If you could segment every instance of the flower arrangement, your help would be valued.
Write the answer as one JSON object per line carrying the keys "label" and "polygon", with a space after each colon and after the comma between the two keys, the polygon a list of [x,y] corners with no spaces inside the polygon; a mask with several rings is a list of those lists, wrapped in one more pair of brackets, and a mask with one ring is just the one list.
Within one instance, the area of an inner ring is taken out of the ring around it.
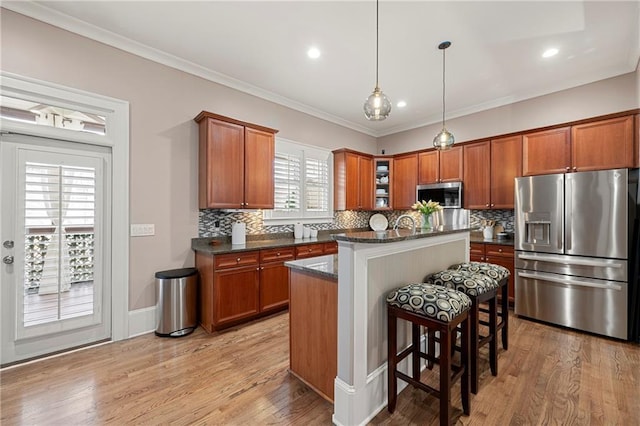
{"label": "flower arrangement", "polygon": [[435,202],[430,199],[427,203],[423,200],[412,205],[412,209],[417,210],[424,215],[429,215],[435,212],[439,211],[443,209],[439,202]]}

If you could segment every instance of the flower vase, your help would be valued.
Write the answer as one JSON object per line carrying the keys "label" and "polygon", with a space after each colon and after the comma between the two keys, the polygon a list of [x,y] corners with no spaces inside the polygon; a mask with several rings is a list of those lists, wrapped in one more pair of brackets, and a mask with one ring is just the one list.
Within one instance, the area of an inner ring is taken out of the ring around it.
{"label": "flower vase", "polygon": [[423,212],[422,217],[422,229],[428,230],[432,229],[432,225],[431,221],[432,219],[431,214],[424,214]]}

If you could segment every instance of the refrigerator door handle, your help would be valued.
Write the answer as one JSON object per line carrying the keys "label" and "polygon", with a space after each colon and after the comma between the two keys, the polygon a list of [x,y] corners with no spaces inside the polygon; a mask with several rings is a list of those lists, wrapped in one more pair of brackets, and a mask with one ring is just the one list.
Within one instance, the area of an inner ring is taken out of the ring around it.
{"label": "refrigerator door handle", "polygon": [[569,278],[559,278],[555,276],[549,274],[541,273],[531,273],[519,271],[517,276],[524,278],[528,278],[551,282],[567,285],[571,285],[584,287],[606,289],[614,290],[618,291],[622,290],[622,286],[620,285],[609,283],[611,284],[604,284],[588,281],[580,281]]}
{"label": "refrigerator door handle", "polygon": [[564,219],[565,233],[565,249],[567,252],[572,249],[572,229],[571,222],[572,218],[573,190],[573,184],[574,182],[571,175],[566,175],[565,177],[566,181],[565,186],[565,215]]}
{"label": "refrigerator door handle", "polygon": [[518,258],[523,260],[542,261],[553,263],[564,264],[569,265],[592,266],[596,267],[619,268],[623,267],[622,263],[608,261],[603,261],[584,259],[567,259],[559,258],[551,256],[537,255],[530,255],[522,253],[518,255]]}

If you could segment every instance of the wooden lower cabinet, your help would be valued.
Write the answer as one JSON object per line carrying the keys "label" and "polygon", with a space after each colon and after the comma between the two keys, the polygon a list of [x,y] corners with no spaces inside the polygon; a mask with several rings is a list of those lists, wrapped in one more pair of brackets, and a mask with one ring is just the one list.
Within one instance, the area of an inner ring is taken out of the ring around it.
{"label": "wooden lower cabinet", "polygon": [[243,319],[255,316],[259,311],[259,300],[258,296],[259,282],[259,272],[257,266],[227,269],[214,272],[213,297],[214,301],[213,317],[213,321],[216,326],[236,322]]}
{"label": "wooden lower cabinet", "polygon": [[508,285],[509,291],[509,301],[513,304],[515,300],[515,292],[514,283],[515,279],[514,256],[514,248],[510,245],[482,243],[476,243],[472,242],[470,245],[470,260],[472,261],[492,263],[502,266],[508,269],[510,273]]}
{"label": "wooden lower cabinet", "polygon": [[199,324],[209,333],[287,308],[289,304],[289,269],[283,263],[298,258],[305,258],[337,253],[337,242],[333,241],[242,252],[216,255],[196,252],[196,267],[200,273],[199,291]]}
{"label": "wooden lower cabinet", "polygon": [[274,311],[286,308],[289,302],[288,273],[289,268],[284,266],[284,262],[295,258],[295,251],[292,247],[274,249],[260,250],[260,257],[261,261],[260,268],[260,281],[259,300],[260,312]]}
{"label": "wooden lower cabinet", "polygon": [[296,251],[296,259],[300,259],[304,258],[320,256],[325,254],[324,245],[326,243],[315,243],[311,244],[299,245],[295,247]]}
{"label": "wooden lower cabinet", "polygon": [[337,280],[316,275],[303,271],[292,269],[290,277],[291,304],[290,309],[290,371],[326,399],[333,402],[334,398],[334,383],[337,372]]}

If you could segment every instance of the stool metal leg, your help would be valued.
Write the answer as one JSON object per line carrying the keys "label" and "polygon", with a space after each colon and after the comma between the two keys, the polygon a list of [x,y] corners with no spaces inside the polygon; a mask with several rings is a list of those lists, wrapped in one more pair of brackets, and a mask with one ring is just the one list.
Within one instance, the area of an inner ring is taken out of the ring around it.
{"label": "stool metal leg", "polygon": [[415,381],[420,381],[420,325],[413,323],[412,326],[412,375]]}
{"label": "stool metal leg", "polygon": [[497,322],[497,296],[488,301],[489,303],[489,332],[491,335],[491,339],[489,342],[489,347],[490,353],[489,357],[490,361],[490,369],[493,376],[497,375],[498,368],[497,364],[498,340],[497,342],[498,337],[496,332]]}
{"label": "stool metal leg", "polygon": [[471,322],[470,329],[470,355],[471,359],[470,364],[470,369],[471,391],[473,394],[477,394],[479,382],[477,367],[479,356],[479,344],[478,340],[479,336],[479,304],[477,300],[473,300],[472,305],[469,311],[469,321]]}
{"label": "stool metal leg", "polygon": [[449,426],[451,417],[451,357],[450,350],[452,330],[447,331],[449,332],[440,332],[440,386],[439,390],[440,396],[440,422],[441,426]]}
{"label": "stool metal leg", "polygon": [[501,331],[502,333],[502,346],[504,350],[508,350],[508,332],[509,314],[508,291],[508,278],[505,278],[505,282],[506,281],[502,287],[502,298],[501,302],[502,308],[502,316],[501,320],[504,324]]}
{"label": "stool metal leg", "polygon": [[468,416],[470,413],[470,359],[469,346],[471,322],[468,316],[461,324],[461,364],[464,369],[461,378],[461,396],[463,408],[463,412]]}
{"label": "stool metal leg", "polygon": [[388,376],[388,409],[389,413],[393,413],[396,407],[397,393],[397,381],[396,377],[397,359],[397,320],[395,314],[388,310],[388,366],[387,370]]}

